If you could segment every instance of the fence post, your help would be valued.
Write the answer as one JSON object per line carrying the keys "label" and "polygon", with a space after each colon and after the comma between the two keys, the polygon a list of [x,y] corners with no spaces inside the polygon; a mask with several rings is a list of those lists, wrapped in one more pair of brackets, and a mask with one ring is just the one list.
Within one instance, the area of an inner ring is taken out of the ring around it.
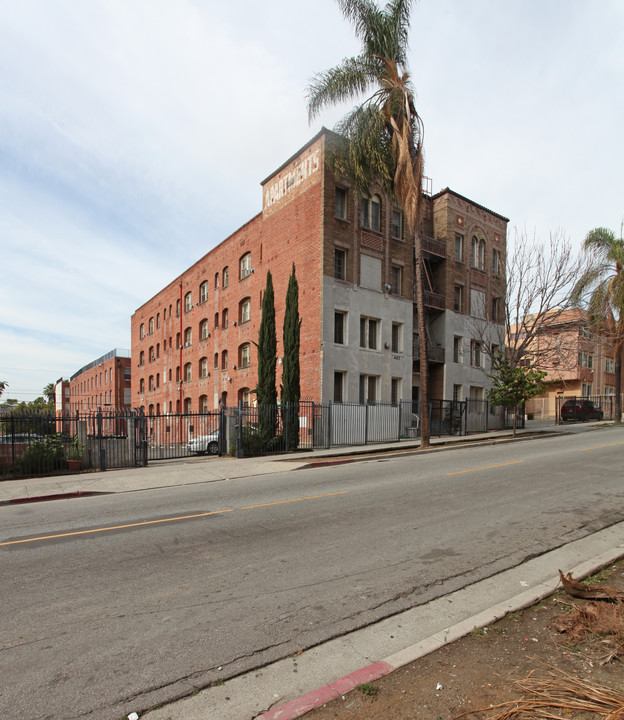
{"label": "fence post", "polygon": [[397,442],[399,442],[401,438],[401,428],[402,408],[401,401],[399,400],[397,404],[398,412],[398,417],[397,438]]}
{"label": "fence post", "polygon": [[365,433],[364,444],[367,445],[368,443],[368,436],[369,414],[369,402],[367,398],[365,408]]}
{"label": "fence post", "polygon": [[282,415],[283,419],[285,423],[284,428],[284,438],[285,450],[288,451],[290,450],[288,440],[288,430],[290,418],[291,406],[291,402],[289,401],[285,403],[285,422],[284,419],[284,415]]}
{"label": "fence post", "polygon": [[237,433],[236,454],[237,458],[243,458],[242,435],[243,430],[242,423],[242,401],[239,401],[238,406],[238,422]]}
{"label": "fence post", "polygon": [[99,406],[97,413],[97,432],[99,452],[99,460],[100,468],[101,472],[106,470],[106,464],[105,449],[103,448],[102,427],[102,410]]}
{"label": "fence post", "polygon": [[329,449],[331,446],[331,436],[332,438],[331,431],[333,410],[332,409],[332,401],[330,401],[328,407],[327,433],[325,445],[325,449]]}

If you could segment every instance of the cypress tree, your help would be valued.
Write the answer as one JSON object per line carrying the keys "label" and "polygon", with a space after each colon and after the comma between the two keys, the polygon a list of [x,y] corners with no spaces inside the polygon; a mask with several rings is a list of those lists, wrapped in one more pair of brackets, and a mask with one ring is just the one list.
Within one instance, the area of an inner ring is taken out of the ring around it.
{"label": "cypress tree", "polygon": [[262,313],[259,331],[258,348],[258,380],[256,388],[259,418],[259,429],[262,440],[265,444],[275,436],[277,399],[276,382],[276,365],[277,361],[275,319],[274,292],[270,270],[267,274],[267,280],[262,303]]}
{"label": "cypress tree", "polygon": [[[288,450],[296,449],[299,441],[299,415],[298,406],[300,398],[300,357],[299,359],[301,322],[298,309],[298,284],[293,263],[292,271],[289,281],[286,297],[283,331],[283,345],[284,351],[282,384],[281,389],[282,411],[284,420],[288,419],[287,438],[288,436]],[[291,404],[287,413],[287,403]]]}

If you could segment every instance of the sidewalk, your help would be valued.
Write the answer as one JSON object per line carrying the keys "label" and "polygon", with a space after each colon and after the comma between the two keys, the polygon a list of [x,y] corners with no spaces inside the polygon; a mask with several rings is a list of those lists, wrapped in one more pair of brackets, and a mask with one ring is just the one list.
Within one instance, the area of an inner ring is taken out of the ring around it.
{"label": "sidewalk", "polygon": [[[99,472],[0,481],[0,505],[19,502],[52,499],[60,497],[92,494],[129,492],[166,487],[170,487],[290,471],[308,467],[319,467],[339,462],[351,462],[368,458],[372,454],[419,452],[419,439],[388,443],[307,451],[297,453],[236,459],[230,456],[202,456],[150,462],[147,467],[116,469]],[[563,426],[555,426],[552,421],[528,421],[526,428],[517,431],[517,439],[513,439],[511,429],[460,436],[445,436],[431,439],[431,448],[422,452],[434,452],[461,444],[519,441],[528,435],[533,436],[538,433],[548,436],[555,432],[587,430],[590,424]]]}

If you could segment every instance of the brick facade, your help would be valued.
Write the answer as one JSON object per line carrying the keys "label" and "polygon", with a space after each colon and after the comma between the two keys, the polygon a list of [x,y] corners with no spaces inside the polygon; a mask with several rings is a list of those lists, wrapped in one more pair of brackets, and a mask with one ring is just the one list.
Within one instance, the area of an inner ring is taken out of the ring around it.
{"label": "brick facade", "polygon": [[113,408],[128,408],[132,406],[131,399],[131,366],[130,351],[115,349],[90,363],[79,370],[69,380],[69,404],[72,412],[92,410],[109,406]]}

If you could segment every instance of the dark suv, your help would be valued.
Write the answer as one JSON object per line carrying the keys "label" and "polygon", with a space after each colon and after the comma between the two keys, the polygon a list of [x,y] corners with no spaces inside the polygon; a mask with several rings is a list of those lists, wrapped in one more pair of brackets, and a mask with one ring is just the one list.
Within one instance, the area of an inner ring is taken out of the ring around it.
{"label": "dark suv", "polygon": [[585,399],[570,399],[565,401],[561,409],[561,417],[562,421],[578,420],[585,421],[592,419],[603,420],[603,411],[595,402]]}

